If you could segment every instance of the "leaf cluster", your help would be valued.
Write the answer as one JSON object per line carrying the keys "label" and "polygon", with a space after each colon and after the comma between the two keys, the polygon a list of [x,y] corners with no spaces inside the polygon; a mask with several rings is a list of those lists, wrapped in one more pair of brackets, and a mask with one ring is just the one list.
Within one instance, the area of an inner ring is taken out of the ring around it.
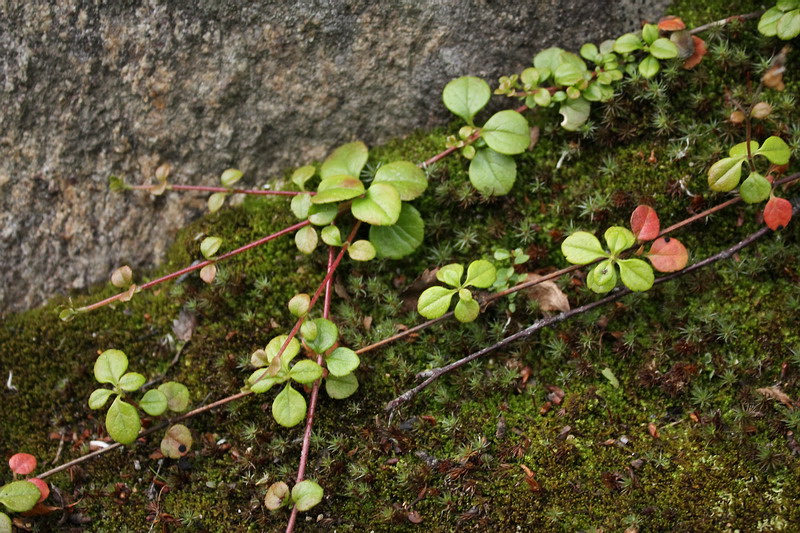
{"label": "leaf cluster", "polygon": [[460,264],[451,264],[441,267],[436,274],[437,279],[448,287],[436,286],[428,288],[420,295],[417,306],[418,311],[424,318],[432,319],[437,318],[445,314],[449,309],[453,296],[458,294],[458,300],[454,313],[456,318],[462,322],[471,322],[476,319],[480,311],[480,306],[467,287],[488,288],[494,284],[497,278],[497,271],[493,264],[485,260],[477,260],[470,263],[467,269],[466,279],[462,282],[464,275],[464,267]]}
{"label": "leaf cluster", "polygon": [[776,36],[783,40],[790,40],[800,35],[800,0],[778,0],[775,6],[765,11],[759,20],[758,27],[759,32],[767,36]]}

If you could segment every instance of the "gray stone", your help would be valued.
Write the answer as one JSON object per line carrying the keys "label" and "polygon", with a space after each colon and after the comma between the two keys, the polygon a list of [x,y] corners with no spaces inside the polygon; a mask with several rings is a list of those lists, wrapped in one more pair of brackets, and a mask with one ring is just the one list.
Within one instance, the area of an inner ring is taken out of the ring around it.
{"label": "gray stone", "polygon": [[439,98],[444,83],[460,75],[478,75],[490,81],[528,66],[535,51],[554,45],[568,46],[610,37],[636,28],[643,18],[655,19],[666,2],[591,0],[481,1],[439,0],[387,2],[335,1],[253,2],[249,0],[61,0],[57,2],[0,0],[0,283],[0,310],[18,310],[41,302],[50,295],[106,279],[114,267],[127,263],[135,268],[157,264],[176,229],[203,212],[206,196],[169,194],[158,199],[144,193],[117,195],[107,191],[108,175],[123,175],[131,182],[148,182],[159,163],[171,162],[174,183],[216,184],[220,171],[233,165],[243,170],[249,186],[262,185],[288,167],[323,157],[333,146],[359,138],[371,145],[449,120]]}

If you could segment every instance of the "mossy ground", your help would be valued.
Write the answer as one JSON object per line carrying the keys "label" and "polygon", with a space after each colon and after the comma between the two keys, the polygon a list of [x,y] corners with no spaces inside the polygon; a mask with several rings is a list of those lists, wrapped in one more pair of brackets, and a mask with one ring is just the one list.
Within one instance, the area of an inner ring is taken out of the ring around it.
{"label": "mossy ground", "polygon": [[[362,357],[359,392],[349,400],[334,401],[321,394],[308,473],[326,489],[325,501],[300,520],[301,531],[624,531],[796,531],[800,523],[797,445],[793,432],[800,430],[800,414],[756,389],[775,386],[793,399],[800,398],[800,224],[794,223],[728,261],[567,322],[440,380],[388,420],[384,403],[414,384],[414,374],[495,342],[542,316],[536,305],[518,297],[515,314],[502,303],[468,326],[448,323]],[[595,109],[591,135],[568,134],[552,126],[558,118],[540,114],[532,119],[543,130],[534,151],[519,158],[519,179],[511,196],[485,201],[470,189],[461,158],[442,161],[426,196],[415,203],[428,223],[425,248],[406,260],[343,265],[333,313],[346,344],[357,348],[420,320],[403,308],[403,291],[425,268],[490,255],[494,247],[528,249],[528,271],[566,266],[557,245],[573,229],[597,230],[623,223],[640,201],[653,204],[667,225],[724,199],[707,191],[704,169],[745,133],[724,120],[731,110],[725,94],[744,95],[746,74],[776,51],[776,41],[753,38],[755,22],[729,28],[709,40],[710,55],[694,73],[671,68],[656,82],[632,82],[614,102]],[[42,463],[53,461],[62,432],[67,438],[58,463],[82,454],[91,439],[103,436],[102,415],[87,408],[94,358],[111,346],[127,352],[132,370],[185,382],[196,406],[239,391],[250,353],[292,325],[285,303],[294,292],[314,290],[324,274],[324,253],[299,257],[291,239],[281,239],[221,264],[223,282],[205,286],[194,276],[135,297],[133,301],[61,323],[53,310],[64,301],[4,319],[0,334],[0,369],[13,371],[17,393],[2,392],[2,451],[34,453]],[[190,420],[196,444],[187,460],[159,462],[148,458],[159,439],[107,455],[50,479],[75,509],[90,520],[89,531],[147,531],[154,515],[165,530],[226,531],[281,531],[288,515],[266,511],[262,502],[267,485],[276,480],[291,481],[296,473],[302,428],[284,429],[273,423],[268,392]],[[293,223],[285,201],[257,199],[198,221],[181,233],[162,272],[171,271],[196,259],[199,233],[222,235],[228,250]],[[759,227],[758,207],[740,205],[679,232],[696,260],[729,246]],[[789,68],[785,93],[764,92],[777,112],[755,129],[756,139],[780,132],[797,148],[800,143],[795,69]],[[445,130],[417,134],[371,150],[372,160],[422,160],[442,149]],[[173,368],[172,322],[184,308],[197,314],[198,327]],[[681,3],[675,9],[692,24],[728,15],[728,5],[714,9]],[[79,528],[58,514],[29,520],[35,531]],[[595,299],[573,277],[560,280],[573,306]],[[114,292],[106,287],[73,298],[81,306]],[[616,388],[600,373],[608,367],[620,383]],[[561,390],[562,403],[546,403]]]}

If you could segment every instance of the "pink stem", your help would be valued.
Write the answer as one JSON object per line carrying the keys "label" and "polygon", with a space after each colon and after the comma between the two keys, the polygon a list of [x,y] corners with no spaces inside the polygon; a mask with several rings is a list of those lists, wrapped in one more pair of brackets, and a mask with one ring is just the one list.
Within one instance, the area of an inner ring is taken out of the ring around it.
{"label": "pink stem", "polygon": [[[206,186],[184,185],[174,184],[176,185],[167,185],[167,190],[184,191],[214,192],[233,193],[255,195],[275,195],[292,196],[304,194],[304,191],[283,191],[261,190],[239,189],[231,189],[223,187]],[[161,185],[133,185],[129,187],[134,190],[150,190]],[[315,194],[313,191],[308,194]]]}

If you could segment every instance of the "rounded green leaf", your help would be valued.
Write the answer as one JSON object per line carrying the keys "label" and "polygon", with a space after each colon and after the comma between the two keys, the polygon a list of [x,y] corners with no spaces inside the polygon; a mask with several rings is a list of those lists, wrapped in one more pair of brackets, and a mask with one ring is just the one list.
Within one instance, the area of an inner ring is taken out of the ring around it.
{"label": "rounded green leaf", "polygon": [[387,183],[373,183],[367,191],[365,197],[354,200],[351,207],[352,214],[358,219],[373,225],[386,226],[395,224],[399,217],[402,206],[400,196],[396,189],[391,185]]}
{"label": "rounded green leaf", "polygon": [[302,220],[308,218],[309,210],[312,204],[311,201],[311,195],[307,193],[295,195],[290,202],[290,208],[293,214],[298,218]]}
{"label": "rounded green leaf", "polygon": [[617,278],[614,266],[614,262],[610,260],[606,260],[601,262],[593,268],[592,268],[587,276],[587,285],[589,289],[596,293],[606,293],[613,289],[616,285]]}
{"label": "rounded green leaf", "polygon": [[9,516],[2,512],[0,512],[0,533],[13,533],[12,522]]}
{"label": "rounded green leaf", "polygon": [[366,240],[359,240],[352,243],[347,249],[349,256],[356,261],[371,261],[376,255],[376,249],[370,241]]}
{"label": "rounded green leaf", "polygon": [[131,405],[125,402],[118,396],[113,402],[106,415],[106,428],[110,437],[116,441],[125,444],[129,444],[135,441],[141,428],[141,422],[138,414],[135,408]]}
{"label": "rounded green leaf", "polygon": [[560,126],[569,131],[576,131],[586,122],[590,114],[591,104],[583,98],[579,97],[580,98],[565,100],[559,108],[559,113],[564,117]]}
{"label": "rounded green leaf", "polygon": [[329,355],[325,359],[327,368],[330,374],[338,377],[342,377],[353,372],[360,365],[360,360],[356,352],[348,348],[342,347],[338,347]]}
{"label": "rounded green leaf", "polygon": [[439,281],[456,288],[461,286],[461,280],[463,276],[464,269],[463,265],[456,263],[450,264],[441,267],[436,273],[436,277]]}
{"label": "rounded green leaf", "polygon": [[318,205],[310,204],[308,211],[308,219],[311,224],[319,226],[326,226],[332,223],[338,213],[337,205],[332,203],[330,204],[324,204]]}
{"label": "rounded green leaf", "polygon": [[340,377],[329,374],[325,380],[326,391],[331,398],[336,399],[344,399],[350,396],[356,392],[358,388],[358,381],[355,374],[351,373]]}
{"label": "rounded green leaf", "polygon": [[387,258],[396,259],[407,256],[417,249],[423,241],[424,235],[424,223],[418,211],[411,204],[403,203],[400,214],[396,223],[390,226],[371,226],[369,232],[369,239],[376,249],[378,256]]}
{"label": "rounded green leaf", "polygon": [[312,508],[321,502],[324,493],[322,487],[310,480],[304,480],[295,485],[292,489],[291,494],[292,500],[299,511],[303,512]]}
{"label": "rounded green leaf", "polygon": [[649,50],[651,55],[658,59],[669,59],[677,57],[679,53],[678,47],[673,42],[666,38],[658,38],[650,45]]}
{"label": "rounded green leaf", "polygon": [[541,107],[546,107],[550,105],[551,101],[551,94],[549,90],[545,88],[541,88],[536,91],[533,96],[534,103]]}
{"label": "rounded green leaf", "polygon": [[305,417],[306,413],[306,402],[303,396],[288,384],[284,388],[275,398],[272,405],[272,414],[277,423],[285,427],[293,427],[300,423]]}
{"label": "rounded green leaf", "polygon": [[312,165],[308,165],[299,168],[294,171],[292,175],[291,180],[294,184],[298,186],[301,190],[305,190],[305,183],[309,180],[315,175],[316,171],[315,167]]}
{"label": "rounded green leaf", "polygon": [[515,184],[517,170],[516,163],[512,157],[487,149],[481,149],[476,154],[469,166],[469,178],[474,187],[482,194],[486,196],[498,196],[507,194]]}
{"label": "rounded green leaf", "polygon": [[[270,364],[288,338],[288,335],[280,335],[271,339],[264,350],[258,350],[252,354],[250,363],[256,367],[262,367]],[[298,340],[293,337],[282,354],[282,360],[286,361],[290,361],[300,352],[300,344]]]}
{"label": "rounded green leaf", "polygon": [[795,9],[800,8],[800,0],[777,0],[775,7],[785,12]]}
{"label": "rounded green leaf", "polygon": [[358,178],[368,158],[368,150],[366,146],[363,142],[358,141],[343,145],[337,148],[323,163],[320,170],[320,174],[323,180],[334,176],[345,175]]}
{"label": "rounded green leaf", "polygon": [[464,286],[472,286],[480,288],[487,288],[494,284],[496,277],[496,269],[494,265],[488,261],[484,260],[477,260],[470,263],[467,270],[467,277]]}
{"label": "rounded green leaf", "polygon": [[491,149],[502,154],[512,155],[524,152],[530,144],[530,131],[527,120],[519,112],[512,110],[504,110],[493,115],[481,129],[481,136]]}
{"label": "rounded green leaf", "polygon": [[465,323],[474,321],[479,314],[480,307],[476,300],[467,300],[459,299],[455,307],[454,314],[457,320]]}
{"label": "rounded green leaf", "polygon": [[556,69],[554,73],[554,80],[556,85],[563,86],[571,86],[583,80],[584,73],[586,72],[586,68],[581,69],[579,66],[571,63],[561,63]]}
{"label": "rounded green leaf", "polygon": [[228,195],[228,193],[217,192],[212,194],[208,199],[208,207],[210,212],[213,213],[217,212],[224,204],[225,200]]}
{"label": "rounded green leaf", "polygon": [[334,346],[338,339],[338,328],[335,323],[327,319],[321,318],[310,321],[316,328],[316,336],[312,339],[303,337],[309,348],[318,354],[322,354]]}
{"label": "rounded green leaf", "polygon": [[41,493],[37,487],[32,482],[22,480],[11,482],[0,487],[0,502],[13,512],[23,512],[31,510],[39,500]]}
{"label": "rounded green leaf", "polygon": [[118,384],[121,389],[125,391],[134,391],[139,389],[146,382],[146,378],[142,374],[133,372],[128,372],[121,377]]}
{"label": "rounded green leaf", "polygon": [[788,40],[792,39],[800,34],[800,10],[795,9],[785,13],[778,21],[776,27],[776,33],[779,38],[783,40]]}
{"label": "rounded green leaf", "polygon": [[292,297],[288,303],[288,308],[291,314],[298,317],[303,316],[308,312],[310,305],[310,296],[305,293],[299,293]]}
{"label": "rounded green leaf", "polygon": [[597,56],[599,53],[597,46],[591,43],[586,43],[581,46],[579,52],[581,57],[585,59],[596,63]]}
{"label": "rounded green leaf", "polygon": [[739,189],[740,197],[747,203],[758,203],[768,199],[772,190],[772,186],[770,182],[760,174],[753,172],[742,183]]}
{"label": "rounded green leaf", "polygon": [[397,161],[381,166],[377,171],[373,183],[389,183],[395,187],[399,194],[402,201],[410,201],[415,199],[422,195],[427,188],[428,184],[427,178],[424,171],[416,165],[407,161]]}
{"label": "rounded green leaf", "polygon": [[100,383],[109,383],[117,386],[120,379],[127,369],[128,365],[128,359],[124,352],[115,349],[111,349],[103,352],[97,359],[94,366],[94,375],[96,380]]}
{"label": "rounded green leaf", "polygon": [[295,233],[295,242],[299,251],[305,254],[309,254],[314,251],[318,243],[318,235],[315,229],[310,226],[305,226]]}
{"label": "rounded green leaf", "polygon": [[313,204],[323,204],[348,200],[359,196],[365,192],[364,185],[358,178],[346,175],[339,175],[323,179],[320,183],[317,190],[317,194],[310,199]]}
{"label": "rounded green leaf", "polygon": [[457,289],[447,289],[443,287],[434,286],[427,289],[420,295],[417,306],[418,313],[426,318],[431,319],[439,317],[446,313],[449,308],[452,297],[455,293]]}
{"label": "rounded green leaf", "polygon": [[342,246],[341,234],[339,228],[333,225],[325,226],[321,231],[321,235],[322,241],[326,244],[330,246]]}
{"label": "rounded green leaf", "polygon": [[467,123],[471,124],[476,113],[484,107],[491,97],[491,90],[488,84],[480,78],[468,76],[464,76],[450,81],[445,87],[442,94],[444,104],[446,108],[456,115],[464,119]]}
{"label": "rounded green leaf", "polygon": [[540,78],[540,74],[537,68],[525,68],[520,75],[520,80],[525,86],[529,87],[533,87],[539,82]]}
{"label": "rounded green leaf", "polygon": [[284,379],[279,380],[277,377],[267,376],[268,368],[260,368],[250,375],[247,380],[247,384],[252,392],[258,394],[266,392],[275,384],[279,382],[286,381]]}
{"label": "rounded green leaf", "polygon": [[322,377],[323,371],[322,367],[315,362],[309,359],[304,359],[297,362],[290,370],[289,375],[292,379],[302,384],[310,384]]}
{"label": "rounded green leaf", "polygon": [[791,154],[791,150],[785,141],[779,137],[775,136],[771,136],[765,140],[762,146],[755,151],[755,154],[764,156],[772,163],[778,165],[783,165],[788,164]]}
{"label": "rounded green leaf", "polygon": [[184,412],[188,407],[190,399],[190,395],[187,387],[179,382],[172,381],[161,384],[157,389],[164,394],[167,400],[167,405],[170,410],[176,412]]}
{"label": "rounded green leaf", "polygon": [[91,394],[88,403],[90,409],[99,409],[103,407],[107,402],[110,397],[114,392],[108,389],[95,389]]}
{"label": "rounded green leaf", "polygon": [[193,441],[190,430],[184,424],[175,424],[168,429],[160,444],[160,448],[163,455],[169,458],[178,459],[186,455],[191,448]]}
{"label": "rounded green leaf", "polygon": [[[729,151],[729,155],[735,158],[739,157],[743,158],[748,156],[747,142],[742,142],[733,146]],[[753,140],[749,142],[750,146],[750,151],[754,156],[759,147],[759,143]]]}
{"label": "rounded green leaf", "polygon": [[644,41],[648,44],[652,45],[659,37],[659,30],[656,24],[645,24],[642,29],[642,37]]}
{"label": "rounded green leaf", "polygon": [[653,77],[659,72],[660,68],[660,64],[658,60],[652,55],[647,55],[639,64],[638,68],[640,73],[644,78],[648,79]]}
{"label": "rounded green leaf", "polygon": [[220,247],[222,243],[222,239],[219,237],[210,236],[212,237],[207,237],[202,241],[200,246],[200,250],[203,256],[207,259],[212,258],[216,253]]}
{"label": "rounded green leaf", "polygon": [[147,391],[139,402],[139,407],[151,416],[158,416],[164,413],[168,406],[167,398],[164,393],[156,389],[152,389]]}
{"label": "rounded green leaf", "polygon": [[722,192],[726,192],[734,189],[739,183],[741,176],[742,166],[744,159],[743,157],[731,157],[725,158],[718,161],[711,166],[708,172],[708,183],[710,188],[715,191]]}
{"label": "rounded green leaf", "polygon": [[769,36],[775,36],[777,33],[777,24],[779,20],[784,14],[784,12],[776,7],[772,7],[764,12],[759,21],[758,26],[758,31],[764,35]]}
{"label": "rounded green leaf", "polygon": [[244,174],[240,170],[233,168],[224,170],[220,178],[221,184],[225,187],[230,187],[240,180]]}
{"label": "rounded green leaf", "polygon": [[646,291],[652,287],[654,279],[654,275],[652,267],[642,259],[634,259],[617,260],[620,270],[620,276],[624,284],[633,291]]}
{"label": "rounded green leaf", "polygon": [[634,245],[636,241],[636,239],[632,232],[626,228],[619,226],[612,226],[605,231],[604,238],[611,253],[616,255]]}
{"label": "rounded green leaf", "polygon": [[640,37],[636,34],[632,33],[628,33],[621,36],[615,40],[613,47],[614,51],[621,54],[626,54],[642,48],[643,43]]}
{"label": "rounded green leaf", "polygon": [[579,231],[567,237],[562,243],[561,250],[568,262],[575,264],[587,264],[602,257],[607,257],[606,253],[603,249],[598,239],[590,233]]}

